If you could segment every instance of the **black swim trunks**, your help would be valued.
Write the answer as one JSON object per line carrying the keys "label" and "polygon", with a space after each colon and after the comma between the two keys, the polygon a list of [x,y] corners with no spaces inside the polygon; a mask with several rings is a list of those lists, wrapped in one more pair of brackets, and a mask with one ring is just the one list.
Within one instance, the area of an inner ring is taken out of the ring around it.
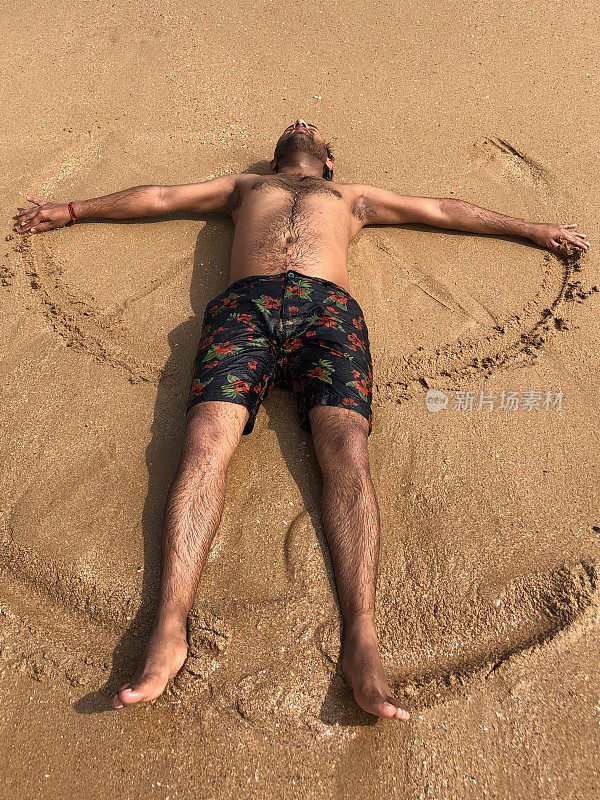
{"label": "black swim trunks", "polygon": [[237,281],[207,304],[193,370],[187,410],[198,402],[215,400],[243,404],[250,414],[242,434],[252,433],[260,404],[274,386],[291,389],[295,396],[301,429],[311,431],[308,411],[315,404],[347,408],[361,414],[369,423],[369,435],[372,428],[372,365],[367,326],[360,306],[345,289],[330,281],[291,270],[274,275],[248,276]]}

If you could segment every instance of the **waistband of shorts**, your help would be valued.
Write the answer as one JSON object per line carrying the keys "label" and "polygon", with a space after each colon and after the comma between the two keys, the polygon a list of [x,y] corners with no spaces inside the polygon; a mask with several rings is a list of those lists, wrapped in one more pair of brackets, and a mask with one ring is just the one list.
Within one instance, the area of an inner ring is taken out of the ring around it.
{"label": "waistband of shorts", "polygon": [[225,289],[223,293],[227,292],[237,287],[241,287],[248,282],[257,280],[266,282],[271,281],[283,282],[290,272],[293,272],[295,276],[310,281],[314,281],[333,288],[342,293],[350,299],[354,299],[349,291],[334,282],[328,280],[317,276],[310,276],[302,272],[291,269],[283,272],[270,275],[263,274],[246,276],[232,283]]}

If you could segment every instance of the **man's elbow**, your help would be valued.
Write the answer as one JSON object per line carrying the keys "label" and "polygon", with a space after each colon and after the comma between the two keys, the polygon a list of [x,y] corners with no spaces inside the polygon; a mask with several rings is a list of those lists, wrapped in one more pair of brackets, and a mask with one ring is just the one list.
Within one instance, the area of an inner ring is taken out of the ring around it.
{"label": "man's elbow", "polygon": [[469,210],[473,208],[472,204],[458,198],[438,198],[439,206],[440,223],[435,223],[440,227],[455,229],[463,229],[460,227],[470,217]]}
{"label": "man's elbow", "polygon": [[157,185],[153,187],[155,194],[155,200],[158,214],[165,214],[172,210],[169,205],[170,200],[169,193],[170,186]]}
{"label": "man's elbow", "polygon": [[435,226],[443,228],[450,228],[456,217],[457,211],[457,204],[461,202],[453,198],[436,198],[434,206],[432,210],[432,219],[436,221],[429,223]]}

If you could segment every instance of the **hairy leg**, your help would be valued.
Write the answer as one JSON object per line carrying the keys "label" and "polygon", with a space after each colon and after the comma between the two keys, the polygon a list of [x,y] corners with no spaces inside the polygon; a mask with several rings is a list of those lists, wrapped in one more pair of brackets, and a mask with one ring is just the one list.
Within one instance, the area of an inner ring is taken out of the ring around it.
{"label": "hairy leg", "polygon": [[150,638],[131,683],[124,684],[111,702],[116,709],[154,699],[161,694],[170,678],[179,671],[187,656],[187,616],[192,606],[202,569],[221,518],[224,502],[226,473],[229,462],[240,440],[249,413],[243,405],[216,401],[205,401],[190,408],[179,466],[168,493],[163,523],[161,583],[158,606]]}
{"label": "hairy leg", "polygon": [[352,688],[356,701],[364,710],[382,717],[408,719],[409,715],[391,694],[378,650],[375,622],[375,599],[379,549],[380,516],[378,504],[370,472],[367,441],[368,423],[362,416],[348,409],[316,405],[309,412],[314,447],[321,469],[323,481],[322,504],[322,522],[331,555],[339,603],[344,625],[344,642],[342,658],[342,668]]}

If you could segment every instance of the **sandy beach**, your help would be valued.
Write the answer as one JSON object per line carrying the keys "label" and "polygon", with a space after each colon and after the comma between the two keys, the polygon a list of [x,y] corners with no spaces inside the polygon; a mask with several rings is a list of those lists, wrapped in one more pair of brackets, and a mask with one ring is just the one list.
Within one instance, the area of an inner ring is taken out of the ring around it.
{"label": "sandy beach", "polygon": [[[5,233],[0,278],[2,353],[0,437],[0,716],[1,798],[231,799],[334,798],[593,800],[600,792],[599,424],[600,276],[598,268],[598,8],[587,2],[484,3],[282,3],[114,3],[109,7],[42,0],[3,11],[1,181]],[[162,512],[181,449],[189,378],[206,304],[227,286],[233,225],[227,216],[174,213],[161,218],[91,221],[37,235],[13,232],[13,217],[29,195],[54,202],[87,199],[138,185],[191,183],[233,171],[267,173],[277,137],[299,115],[317,124],[334,150],[336,180],[373,184],[402,194],[458,198],[509,215],[541,222],[577,223],[592,245],[586,254],[567,248],[560,258],[519,237],[478,235],[414,225],[365,227],[349,247],[351,292],[366,313],[373,357],[373,429],[368,446],[382,524],[376,627],[390,685],[412,713],[409,722],[379,720],[358,708],[339,668],[340,624],[330,560],[320,520],[320,473],[309,433],[299,429],[292,393],[273,389],[229,465],[225,508],[189,620],[190,656],[163,696],[144,707],[115,711],[109,698],[130,677],[146,639],[157,599]]]}

